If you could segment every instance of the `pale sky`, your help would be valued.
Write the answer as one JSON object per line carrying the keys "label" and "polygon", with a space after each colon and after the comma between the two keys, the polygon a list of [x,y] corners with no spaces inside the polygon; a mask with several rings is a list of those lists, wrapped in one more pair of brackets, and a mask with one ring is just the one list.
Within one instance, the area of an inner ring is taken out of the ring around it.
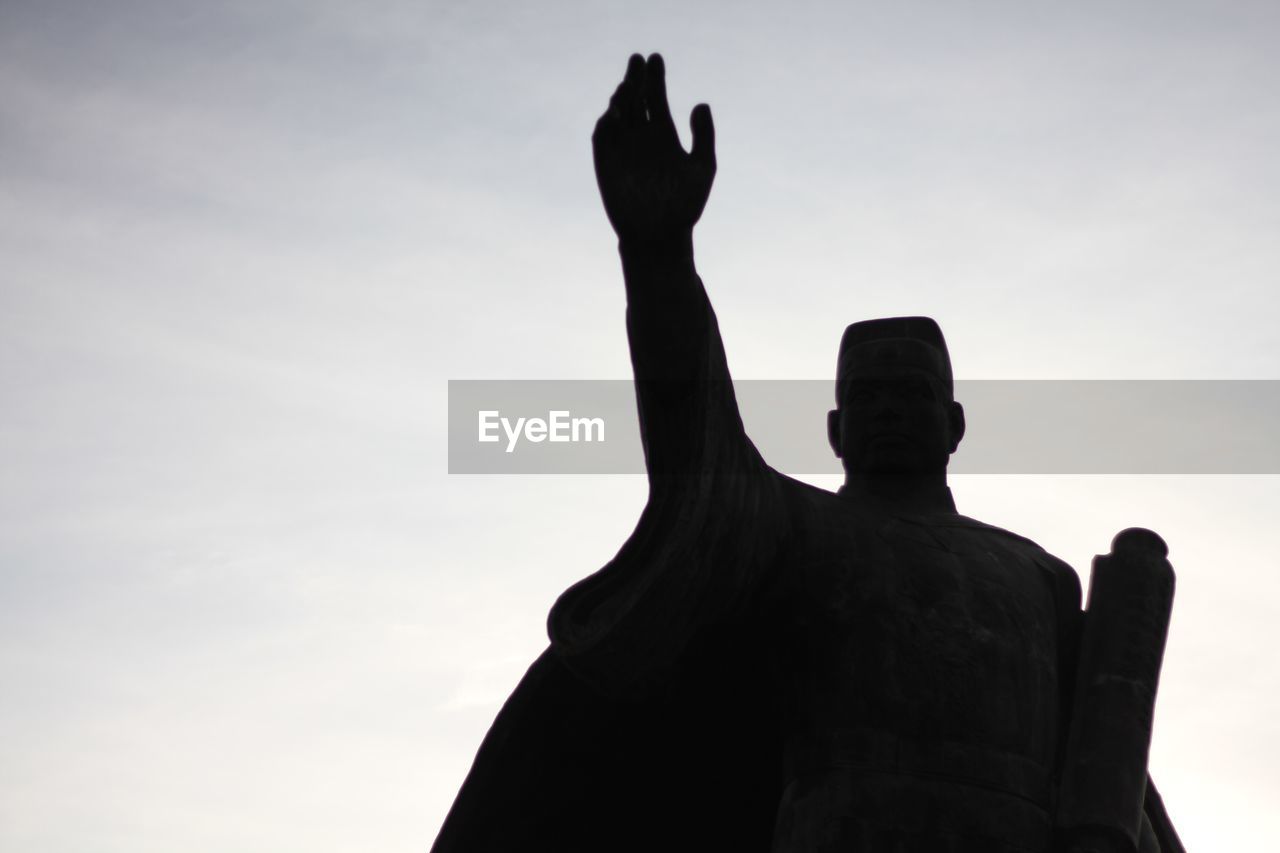
{"label": "pale sky", "polygon": [[[1280,379],[1280,242],[1280,7],[1271,2],[1000,2],[618,3],[60,2],[0,4],[0,509],[0,850],[58,853],[423,851],[430,843],[498,706],[545,643],[544,617],[556,594],[609,559],[632,529],[645,497],[642,477],[450,477],[446,472],[446,380],[627,378],[621,274],[591,173],[589,135],[632,51],[663,51],[679,125],[696,101],[712,104],[721,170],[698,235],[698,258],[737,378],[829,378],[843,325],[867,317],[923,312],[942,322],[961,379]],[[1148,525],[1166,537],[1180,579],[1151,756],[1154,774],[1189,850],[1270,851],[1278,834],[1280,681],[1273,652],[1280,594],[1271,532],[1280,502],[1280,477],[968,477],[952,482],[961,511],[1032,537],[1082,572],[1122,527]]]}

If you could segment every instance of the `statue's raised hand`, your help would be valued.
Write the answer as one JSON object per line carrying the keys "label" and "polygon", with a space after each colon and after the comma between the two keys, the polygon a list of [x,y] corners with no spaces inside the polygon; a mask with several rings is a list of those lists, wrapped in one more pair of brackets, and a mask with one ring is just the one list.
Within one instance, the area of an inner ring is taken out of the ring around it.
{"label": "statue's raised hand", "polygon": [[608,218],[624,247],[686,242],[707,201],[716,170],[713,123],[708,105],[700,104],[691,112],[692,148],[688,153],[681,146],[667,101],[663,59],[655,53],[646,60],[637,53],[630,58],[626,74],[611,99],[609,108],[596,124],[593,141],[596,176]]}

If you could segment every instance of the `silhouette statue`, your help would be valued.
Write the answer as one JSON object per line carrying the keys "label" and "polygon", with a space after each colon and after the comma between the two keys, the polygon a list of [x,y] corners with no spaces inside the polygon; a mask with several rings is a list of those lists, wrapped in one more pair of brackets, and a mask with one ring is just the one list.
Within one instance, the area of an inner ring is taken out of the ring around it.
{"label": "silhouette statue", "polygon": [[836,495],[790,479],[767,466],[743,431],[714,314],[694,266],[692,236],[716,174],[713,123],[706,104],[692,110],[692,150],[684,152],[667,106],[662,57],[635,55],[593,134],[595,168],[606,213],[618,236],[628,303],[627,324],[650,489],[638,527],[613,561],[563,594],[549,616],[550,647],[531,668],[495,720],[433,848],[438,853],[673,851],[1087,853],[1182,851],[1146,770],[1151,714],[1174,584],[1162,541],[1149,531],[1125,530],[1096,562],[1088,614],[1075,571],[1027,539],[958,514],[946,483],[947,462],[965,432],[946,345],[937,323],[925,317],[878,319],[849,325],[840,344],[829,439],[847,474]]}

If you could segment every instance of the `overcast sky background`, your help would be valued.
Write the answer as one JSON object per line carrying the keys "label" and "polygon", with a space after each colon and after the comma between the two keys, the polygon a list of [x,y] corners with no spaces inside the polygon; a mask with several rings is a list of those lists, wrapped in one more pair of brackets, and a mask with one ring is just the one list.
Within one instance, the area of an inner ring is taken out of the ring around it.
{"label": "overcast sky background", "polygon": [[[49,853],[422,851],[429,845],[498,706],[545,641],[544,615],[559,591],[609,559],[631,530],[645,499],[642,477],[448,477],[445,398],[448,378],[627,378],[621,274],[591,173],[589,134],[632,51],[664,51],[679,125],[697,100],[711,103],[718,128],[720,174],[698,235],[698,256],[737,378],[828,378],[843,325],[864,317],[927,312],[943,323],[961,379],[1280,379],[1276,289],[1280,272],[1280,5],[1242,2],[671,3],[0,2],[0,849]],[[1140,523],[1164,533],[1180,580],[1153,744],[1152,767],[1189,850],[1271,851],[1280,832],[1280,683],[1273,653],[1280,595],[1273,535],[1280,477],[970,477],[952,483],[961,511],[1030,536],[1083,572],[1119,529]]]}

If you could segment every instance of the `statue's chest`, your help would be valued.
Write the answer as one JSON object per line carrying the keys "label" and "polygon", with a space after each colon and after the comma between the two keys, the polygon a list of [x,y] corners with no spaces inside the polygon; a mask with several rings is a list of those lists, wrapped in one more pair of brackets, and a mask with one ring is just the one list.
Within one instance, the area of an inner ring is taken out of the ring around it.
{"label": "statue's chest", "polygon": [[820,531],[792,561],[797,617],[805,623],[853,629],[856,622],[887,620],[889,624],[922,631],[979,632],[974,638],[1032,634],[1044,618],[1052,618],[1051,590],[1043,570],[1021,549],[1011,547],[1000,534],[965,528],[938,527],[891,518]]}
{"label": "statue's chest", "polygon": [[1056,700],[1056,622],[1052,589],[1044,572],[1027,553],[1001,534],[980,529],[929,526],[896,519],[872,519],[819,531],[793,559],[782,622],[780,649],[799,713],[845,724],[916,728],[936,734],[940,730],[988,732],[994,740],[1039,740],[1029,729],[1040,729]]}

